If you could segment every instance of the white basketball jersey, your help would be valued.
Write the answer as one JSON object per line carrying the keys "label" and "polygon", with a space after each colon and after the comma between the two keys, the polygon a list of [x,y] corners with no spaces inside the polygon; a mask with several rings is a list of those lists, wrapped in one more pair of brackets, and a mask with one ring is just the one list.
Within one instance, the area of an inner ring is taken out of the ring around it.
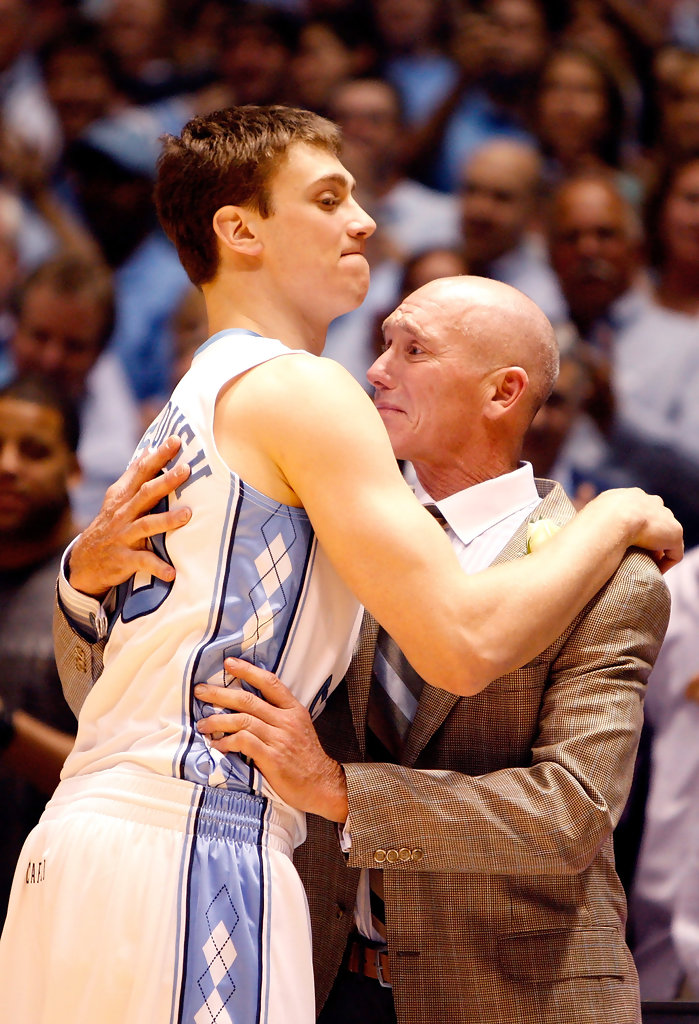
{"label": "white basketball jersey", "polygon": [[[239,374],[272,358],[299,354],[274,339],[262,338],[241,329],[218,333],[197,351],[190,369],[140,443],[137,453],[175,433],[182,441],[176,460],[185,460],[190,466],[189,478],[170,500],[170,507],[188,504],[194,515],[184,528],[153,539],[153,550],[176,567],[176,580],[169,584],[149,576],[135,576],[119,588],[118,611],[105,648],[104,671],[83,705],[76,744],[64,767],[63,778],[119,766],[174,776],[196,783],[256,793],[279,800],[254,766],[238,755],[223,755],[212,749],[196,729],[195,722],[213,710],[193,697],[194,684],[240,685],[224,675],[223,659],[233,654],[275,672],[315,717],[346,671],[361,617],[358,602],[330,565],[303,510],[278,503],[246,484],[222,461],[213,438],[214,408],[220,389]],[[304,839],[303,815],[297,815],[296,843]]]}

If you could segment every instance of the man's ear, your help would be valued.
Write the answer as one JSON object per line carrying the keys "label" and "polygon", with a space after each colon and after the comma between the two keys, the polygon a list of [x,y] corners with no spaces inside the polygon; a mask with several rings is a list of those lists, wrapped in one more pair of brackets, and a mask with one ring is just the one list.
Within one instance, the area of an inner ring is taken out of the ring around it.
{"label": "man's ear", "polygon": [[494,373],[491,380],[492,389],[490,399],[485,408],[484,413],[488,418],[495,419],[511,411],[521,400],[528,388],[529,384],[528,374],[522,367],[516,366],[502,367]]}
{"label": "man's ear", "polygon": [[239,206],[227,205],[217,210],[213,218],[213,228],[222,245],[234,253],[249,256],[258,256],[262,250],[262,241],[257,237],[256,226],[256,214],[252,211]]}

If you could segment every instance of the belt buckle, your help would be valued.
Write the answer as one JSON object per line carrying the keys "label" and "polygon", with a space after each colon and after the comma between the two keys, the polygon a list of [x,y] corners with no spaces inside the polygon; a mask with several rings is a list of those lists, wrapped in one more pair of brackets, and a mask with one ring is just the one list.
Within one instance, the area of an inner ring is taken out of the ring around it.
{"label": "belt buckle", "polygon": [[381,955],[383,954],[387,955],[387,949],[374,949],[374,954],[377,980],[382,988],[392,988],[392,984],[384,977],[383,969],[381,963]]}

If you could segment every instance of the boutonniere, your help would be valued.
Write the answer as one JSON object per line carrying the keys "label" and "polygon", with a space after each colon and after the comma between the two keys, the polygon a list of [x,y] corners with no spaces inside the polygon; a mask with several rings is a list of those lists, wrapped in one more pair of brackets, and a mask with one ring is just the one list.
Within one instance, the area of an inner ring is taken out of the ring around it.
{"label": "boutonniere", "polygon": [[562,528],[555,520],[548,518],[542,518],[537,520],[529,522],[527,526],[527,553],[531,553]]}

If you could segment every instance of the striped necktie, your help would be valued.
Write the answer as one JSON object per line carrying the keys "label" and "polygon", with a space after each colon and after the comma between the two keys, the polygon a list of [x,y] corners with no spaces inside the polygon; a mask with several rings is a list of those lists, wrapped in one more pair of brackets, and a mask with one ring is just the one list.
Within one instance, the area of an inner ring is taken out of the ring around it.
{"label": "striped necktie", "polygon": [[[378,633],[367,712],[367,753],[372,760],[398,762],[417,708],[425,681],[411,666],[394,640],[380,627]],[[432,504],[424,506],[445,529],[448,525],[437,506]]]}
{"label": "striped necktie", "polygon": [[[396,643],[381,626],[378,633],[367,710],[367,757],[373,761],[399,763],[408,733],[416,713],[424,681],[409,663]],[[386,941],[385,907],[383,897],[383,872],[379,869],[369,869],[370,904],[372,924],[377,933]],[[425,506],[444,529],[448,525],[436,505]]]}

